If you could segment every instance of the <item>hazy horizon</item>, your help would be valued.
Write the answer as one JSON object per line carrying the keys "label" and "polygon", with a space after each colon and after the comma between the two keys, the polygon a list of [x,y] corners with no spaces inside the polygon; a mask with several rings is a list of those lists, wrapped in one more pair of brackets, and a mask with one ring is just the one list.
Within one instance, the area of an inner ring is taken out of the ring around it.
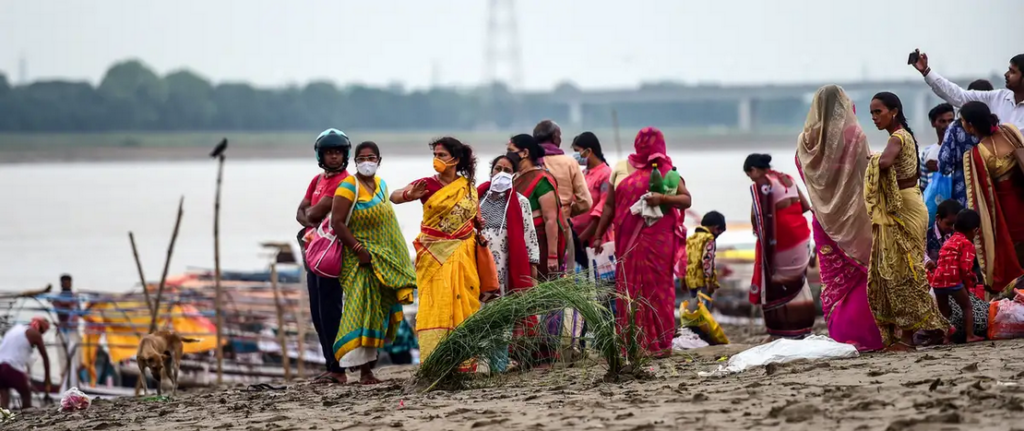
{"label": "hazy horizon", "polygon": [[[917,73],[905,64],[907,53],[917,47],[929,53],[933,67],[944,75],[989,77],[1004,72],[1008,58],[1021,52],[1017,19],[1024,14],[1024,1],[990,0],[970,5],[950,0],[888,2],[875,0],[839,4],[802,0],[777,3],[737,0],[700,4],[667,0],[648,0],[628,3],[594,0],[581,9],[576,2],[516,1],[524,90],[550,89],[565,81],[583,88],[634,87],[644,82],[749,84],[915,78]],[[27,81],[52,79],[85,80],[95,84],[112,63],[138,58],[161,75],[185,68],[216,82],[247,82],[260,87],[276,87],[325,80],[338,84],[401,85],[407,88],[478,85],[483,82],[488,1],[475,0],[365,2],[361,1],[329,2],[304,0],[282,3],[267,0],[202,2],[195,0],[156,3],[113,0],[103,2],[0,0],[0,70],[15,84],[23,82],[19,62],[24,57]],[[508,80],[509,74],[499,72],[498,79]]]}

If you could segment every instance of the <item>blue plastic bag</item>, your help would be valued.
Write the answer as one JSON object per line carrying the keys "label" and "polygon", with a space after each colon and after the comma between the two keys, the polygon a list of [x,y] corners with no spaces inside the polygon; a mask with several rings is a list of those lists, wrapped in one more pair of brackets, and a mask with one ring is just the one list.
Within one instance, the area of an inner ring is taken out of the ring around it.
{"label": "blue plastic bag", "polygon": [[938,205],[942,202],[951,198],[952,188],[952,180],[951,176],[935,173],[923,194],[923,198],[929,214],[929,220],[928,225],[930,229],[934,223]]}

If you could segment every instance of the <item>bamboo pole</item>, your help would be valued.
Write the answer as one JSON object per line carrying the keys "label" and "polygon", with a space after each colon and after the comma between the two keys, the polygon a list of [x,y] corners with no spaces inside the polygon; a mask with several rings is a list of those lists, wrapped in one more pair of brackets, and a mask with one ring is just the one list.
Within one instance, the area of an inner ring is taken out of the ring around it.
{"label": "bamboo pole", "polygon": [[132,250],[140,281],[145,297],[146,306],[150,311],[151,315],[155,312],[153,308],[152,300],[151,300],[143,270],[140,260],[133,234],[130,230],[128,234],[132,248]]}
{"label": "bamboo pole", "polygon": [[183,213],[183,204],[184,196],[182,196],[179,201],[177,216],[170,243],[168,248],[162,275],[152,309],[149,333],[156,332],[158,325],[158,318],[160,301],[163,293],[176,240],[178,234]]}
{"label": "bamboo pole", "polygon": [[281,348],[282,362],[285,380],[291,380],[290,360],[287,349],[286,324],[284,317],[284,313],[282,301],[282,297],[278,281],[277,265],[276,262],[271,264],[270,269],[271,275],[270,275],[276,310],[278,327],[277,336],[278,342]]}
{"label": "bamboo pole", "polygon": [[218,170],[217,174],[214,209],[214,225],[213,229],[214,245],[215,310],[216,316],[216,355],[217,385],[223,384],[223,361],[224,357],[223,344],[224,315],[223,310],[223,291],[221,281],[219,227],[220,215],[220,202],[222,183],[222,177],[225,158],[224,153],[229,143],[225,137],[215,148],[209,156],[218,158]]}
{"label": "bamboo pole", "polygon": [[298,289],[298,304],[293,314],[294,315],[297,328],[297,346],[298,352],[297,365],[297,374],[299,379],[304,379],[305,346],[306,326],[306,321],[304,317],[304,312],[308,307],[308,299],[306,289],[302,288],[305,287],[304,271],[300,271],[300,285]]}

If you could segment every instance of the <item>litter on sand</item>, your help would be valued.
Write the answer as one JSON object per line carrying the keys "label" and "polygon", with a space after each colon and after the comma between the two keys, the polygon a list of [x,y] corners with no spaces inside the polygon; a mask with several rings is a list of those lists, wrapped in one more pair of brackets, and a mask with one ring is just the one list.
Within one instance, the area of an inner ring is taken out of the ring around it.
{"label": "litter on sand", "polygon": [[72,387],[65,392],[62,396],[60,403],[59,411],[67,412],[86,409],[91,405],[91,401],[88,396],[81,391],[76,387]]}
{"label": "litter on sand", "polygon": [[730,358],[726,364],[720,365],[714,371],[697,373],[700,377],[721,376],[742,372],[748,369],[774,363],[785,363],[797,360],[820,360],[853,358],[859,356],[857,349],[851,345],[837,342],[826,336],[813,335],[800,340],[782,339],[748,349]]}

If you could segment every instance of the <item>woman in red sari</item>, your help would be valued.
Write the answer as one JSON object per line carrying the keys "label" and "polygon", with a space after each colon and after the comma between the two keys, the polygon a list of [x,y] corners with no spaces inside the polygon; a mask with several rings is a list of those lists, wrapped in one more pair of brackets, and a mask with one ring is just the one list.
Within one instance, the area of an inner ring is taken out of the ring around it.
{"label": "woman in red sari", "polygon": [[562,266],[565,255],[566,240],[562,214],[557,192],[557,182],[552,175],[538,163],[543,154],[543,149],[531,135],[521,134],[511,138],[507,148],[509,158],[519,161],[513,185],[516,191],[529,200],[535,227],[539,241],[541,262],[538,266],[538,276],[542,280],[554,275]]}
{"label": "woman in red sari", "polygon": [[635,325],[643,331],[639,344],[649,353],[657,358],[671,355],[671,342],[675,332],[675,292],[673,280],[673,270],[678,243],[675,238],[680,211],[671,211],[649,224],[642,216],[633,214],[629,208],[642,199],[650,206],[666,205],[682,211],[690,207],[691,199],[684,182],[680,182],[676,194],[671,196],[649,192],[649,180],[655,164],[663,179],[672,169],[672,161],[666,154],[666,141],[661,131],[649,126],[638,133],[634,141],[635,152],[628,157],[628,163],[634,170],[615,187],[610,188],[595,238],[602,238],[610,224],[614,222],[615,236],[615,254],[618,264],[616,271],[616,288],[620,296],[616,305],[617,322],[621,332],[630,324],[630,307],[626,299],[636,304]]}
{"label": "woman in red sari", "polygon": [[800,338],[810,334],[817,310],[806,279],[806,273],[810,258],[810,228],[804,213],[810,211],[810,204],[799,189],[791,176],[771,169],[771,156],[766,154],[750,154],[744,164],[744,171],[753,182],[751,192],[753,201],[752,222],[757,236],[756,257],[750,293],[751,302],[762,307],[767,332],[771,337]]}
{"label": "woman in red sari", "polygon": [[978,138],[980,143],[964,156],[965,181],[967,186],[968,205],[982,216],[981,233],[978,237],[977,257],[985,276],[985,282],[992,292],[999,292],[1014,286],[1014,280],[1024,274],[1024,224],[1020,221],[1024,212],[1024,173],[1014,152],[1024,149],[1024,141],[1019,130],[1011,124],[999,124],[998,118],[991,113],[988,106],[980,102],[970,102],[963,105],[960,112],[961,122],[966,132]]}

